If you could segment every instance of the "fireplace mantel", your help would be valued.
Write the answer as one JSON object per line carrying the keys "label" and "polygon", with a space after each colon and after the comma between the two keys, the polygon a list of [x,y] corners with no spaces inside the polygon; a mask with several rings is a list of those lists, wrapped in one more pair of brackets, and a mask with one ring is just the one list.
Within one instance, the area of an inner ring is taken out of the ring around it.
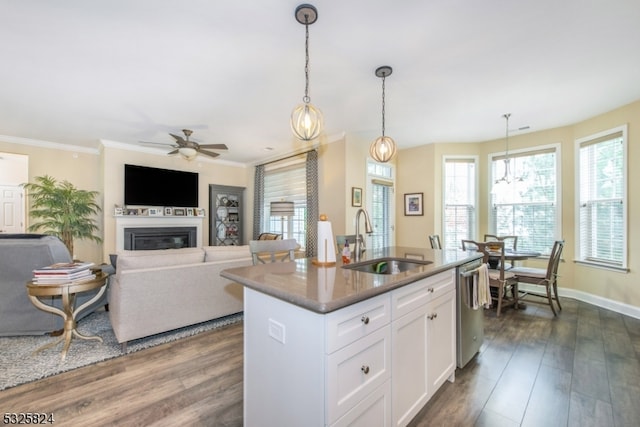
{"label": "fireplace mantel", "polygon": [[177,227],[196,227],[197,233],[197,247],[202,247],[203,244],[202,239],[203,234],[202,231],[204,217],[193,217],[143,216],[130,215],[128,216],[116,216],[116,250],[124,250],[124,232],[125,228]]}

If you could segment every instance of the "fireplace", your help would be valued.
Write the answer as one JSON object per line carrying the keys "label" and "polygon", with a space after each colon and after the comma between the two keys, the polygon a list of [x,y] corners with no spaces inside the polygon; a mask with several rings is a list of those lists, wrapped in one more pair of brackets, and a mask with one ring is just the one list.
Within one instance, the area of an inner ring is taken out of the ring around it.
{"label": "fireplace", "polygon": [[144,227],[140,228],[124,228],[124,250],[151,250],[170,249],[188,247],[197,247],[197,231],[196,227]]}
{"label": "fireplace", "polygon": [[[182,247],[201,247],[203,244],[202,239],[203,217],[187,217],[145,216],[127,215],[116,217],[115,249],[118,251],[135,247],[139,250],[144,248],[139,246],[137,242],[132,245],[132,237],[127,235],[125,239],[125,230],[129,231],[131,229],[135,230],[141,237],[145,234],[152,234],[144,236],[145,242],[138,242],[143,246],[151,246],[151,249],[158,249]],[[188,238],[184,233],[185,229],[190,229]],[[192,230],[196,230],[194,235]],[[155,243],[150,241],[155,239]],[[155,231],[160,230],[159,234]]]}

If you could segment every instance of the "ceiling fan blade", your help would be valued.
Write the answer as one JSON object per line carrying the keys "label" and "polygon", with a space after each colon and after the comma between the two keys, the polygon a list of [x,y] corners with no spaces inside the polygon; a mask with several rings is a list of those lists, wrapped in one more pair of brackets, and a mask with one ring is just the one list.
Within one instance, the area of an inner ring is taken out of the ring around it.
{"label": "ceiling fan blade", "polygon": [[180,146],[181,144],[181,146],[186,144],[186,142],[184,138],[178,135],[177,135],[170,133],[168,134],[173,137]]}
{"label": "ceiling fan blade", "polygon": [[223,150],[227,150],[229,148],[224,144],[200,144],[199,146],[202,148],[207,148]]}
{"label": "ceiling fan blade", "polygon": [[219,154],[217,153],[207,151],[203,150],[198,150],[198,153],[201,154],[209,156],[214,158],[219,156]]}
{"label": "ceiling fan blade", "polygon": [[152,142],[144,141],[140,141],[138,142],[142,144],[155,145],[174,147],[175,146],[174,144],[166,143]]}
{"label": "ceiling fan blade", "polygon": [[167,154],[167,155],[171,155],[179,153],[179,149],[176,149],[172,151],[168,153]]}

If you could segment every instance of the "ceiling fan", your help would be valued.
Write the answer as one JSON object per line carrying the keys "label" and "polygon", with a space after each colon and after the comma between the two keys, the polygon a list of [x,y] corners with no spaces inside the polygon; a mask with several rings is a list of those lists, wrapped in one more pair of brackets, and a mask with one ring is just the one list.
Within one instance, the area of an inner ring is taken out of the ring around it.
{"label": "ceiling fan", "polygon": [[214,152],[205,149],[225,150],[229,148],[224,144],[200,144],[189,140],[189,138],[192,134],[192,130],[186,129],[182,130],[186,138],[183,138],[182,136],[169,133],[175,140],[175,144],[170,144],[150,142],[142,142],[146,144],[163,145],[171,146],[175,149],[167,153],[168,155],[179,154],[187,160],[193,160],[199,153],[214,158],[219,156],[221,154]]}

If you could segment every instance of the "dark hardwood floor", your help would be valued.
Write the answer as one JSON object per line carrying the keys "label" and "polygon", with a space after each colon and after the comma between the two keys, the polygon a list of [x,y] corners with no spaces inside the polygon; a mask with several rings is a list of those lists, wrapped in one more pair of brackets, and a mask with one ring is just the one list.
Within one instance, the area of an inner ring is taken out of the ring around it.
{"label": "dark hardwood floor", "polygon": [[[464,369],[456,371],[456,382],[445,384],[412,422],[410,426],[640,426],[640,320],[565,298],[561,314],[555,319],[548,307],[531,304],[523,311],[506,310],[499,319],[491,310],[485,316],[486,339],[480,353]],[[53,412],[57,426],[97,425],[158,426],[192,425],[211,426],[242,426],[242,322],[230,326],[10,389],[0,392],[0,408],[1,412]]]}

